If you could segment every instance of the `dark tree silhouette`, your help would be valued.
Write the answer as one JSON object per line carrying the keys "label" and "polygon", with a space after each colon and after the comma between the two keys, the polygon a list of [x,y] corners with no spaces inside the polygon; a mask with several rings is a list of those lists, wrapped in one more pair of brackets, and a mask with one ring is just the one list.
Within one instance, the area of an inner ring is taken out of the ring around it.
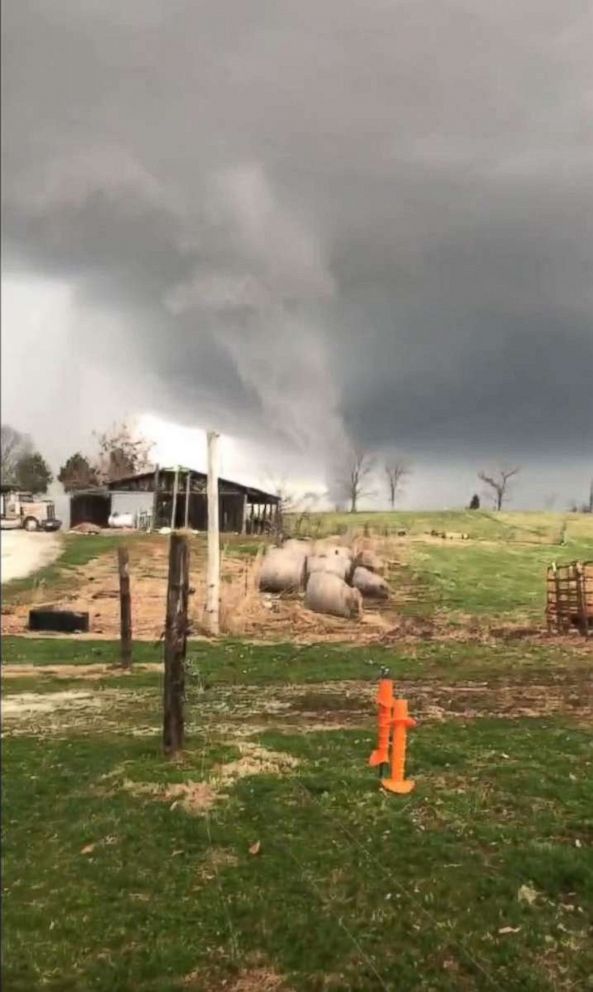
{"label": "dark tree silhouette", "polygon": [[66,492],[73,492],[95,487],[99,484],[99,476],[97,468],[91,464],[88,458],[79,452],[70,456],[61,468],[57,477],[62,484]]}
{"label": "dark tree silhouette", "polygon": [[337,481],[340,494],[343,498],[348,500],[350,513],[356,512],[359,500],[366,496],[370,496],[371,492],[367,487],[370,476],[374,468],[374,461],[369,453],[359,448],[352,448],[345,454],[342,466],[339,472]]}
{"label": "dark tree silhouette", "polygon": [[390,504],[391,509],[394,509],[397,497],[403,486],[404,479],[411,474],[411,469],[407,461],[403,459],[393,459],[385,462],[384,468],[386,477]]}
{"label": "dark tree silhouette", "polygon": [[509,480],[520,472],[520,466],[507,467],[503,466],[489,474],[483,471],[478,473],[478,478],[486,484],[491,489],[496,510],[500,511],[509,494]]}
{"label": "dark tree silhouette", "polygon": [[16,464],[15,469],[15,484],[19,489],[36,494],[45,494],[53,478],[51,471],[40,452],[34,452],[22,456]]}
{"label": "dark tree silhouette", "polygon": [[15,474],[17,462],[26,455],[30,455],[34,451],[29,437],[8,424],[2,424],[0,430],[0,440],[1,462],[0,471],[2,483],[8,485],[16,485],[16,478]]}

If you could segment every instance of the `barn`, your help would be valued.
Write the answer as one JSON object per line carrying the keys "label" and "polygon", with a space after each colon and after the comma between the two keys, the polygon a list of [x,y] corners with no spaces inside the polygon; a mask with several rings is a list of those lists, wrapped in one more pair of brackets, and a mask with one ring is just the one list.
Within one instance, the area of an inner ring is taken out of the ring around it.
{"label": "barn", "polygon": [[[159,529],[165,526],[186,527],[200,531],[206,530],[208,523],[207,498],[207,474],[184,467],[158,468],[112,481],[106,487],[72,494],[70,509],[70,523],[72,527],[83,522],[93,523],[105,528],[111,513],[133,513],[145,529]],[[240,533],[266,533],[278,524],[280,497],[259,489],[219,478],[219,522],[221,531]]]}

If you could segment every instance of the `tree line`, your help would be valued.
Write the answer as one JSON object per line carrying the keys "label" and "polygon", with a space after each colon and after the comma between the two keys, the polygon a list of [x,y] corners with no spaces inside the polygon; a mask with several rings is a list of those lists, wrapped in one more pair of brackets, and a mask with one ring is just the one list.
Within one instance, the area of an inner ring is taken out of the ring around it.
{"label": "tree line", "polygon": [[39,451],[35,449],[34,445],[30,437],[7,424],[2,424],[0,430],[1,464],[0,468],[2,485],[9,485],[24,491],[45,494],[53,479],[51,469]]}
{"label": "tree line", "polygon": [[[336,492],[339,500],[347,504],[349,512],[355,513],[363,499],[376,498],[378,494],[376,486],[378,469],[380,470],[390,508],[394,509],[397,500],[404,490],[406,480],[412,473],[412,464],[404,457],[392,456],[380,463],[373,454],[362,448],[354,446],[346,450],[338,469],[336,480]],[[501,511],[512,495],[511,481],[522,471],[520,465],[502,465],[491,469],[478,471],[477,476],[485,488],[485,498],[489,499],[495,511]],[[573,512],[593,513],[593,478],[591,478],[588,499],[580,505],[573,501],[568,508]],[[478,510],[481,505],[480,495],[474,492],[468,505],[469,510]]]}
{"label": "tree line", "polygon": [[[149,469],[153,443],[137,434],[127,422],[123,421],[104,432],[94,434],[95,450],[89,455],[78,450],[68,457],[57,473],[57,479],[68,493],[89,489],[108,484]],[[353,446],[344,452],[335,478],[334,495],[353,513],[357,511],[362,500],[379,496],[377,485],[379,478],[390,508],[394,509],[413,470],[412,463],[405,456],[393,454],[382,460],[364,448]],[[1,480],[3,485],[38,494],[45,494],[53,480],[52,472],[45,458],[35,447],[31,438],[8,424],[1,425]],[[501,465],[493,469],[478,471],[477,476],[484,486],[486,495],[496,510],[501,511],[512,495],[511,484],[522,469],[517,465]],[[573,512],[593,513],[593,477],[587,498],[583,503],[572,502],[568,508]],[[293,503],[283,482],[275,487],[287,512]],[[469,510],[479,509],[481,504],[480,494],[474,493],[468,505]]]}
{"label": "tree line", "polygon": [[[151,442],[136,436],[129,424],[125,422],[115,425],[105,432],[94,435],[95,451],[89,455],[78,451],[69,456],[59,470],[56,478],[69,493],[97,487],[140,472],[150,466],[149,456],[153,446]],[[1,427],[1,460],[0,471],[2,484],[36,494],[45,494],[53,480],[53,474],[46,460],[35,446],[30,436],[4,423]]]}

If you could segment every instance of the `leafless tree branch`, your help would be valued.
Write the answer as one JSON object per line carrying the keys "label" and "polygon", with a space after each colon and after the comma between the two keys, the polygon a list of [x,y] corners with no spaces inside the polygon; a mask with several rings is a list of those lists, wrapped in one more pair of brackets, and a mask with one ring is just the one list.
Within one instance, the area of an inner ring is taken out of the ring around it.
{"label": "leafless tree branch", "polygon": [[509,480],[520,472],[520,466],[507,467],[503,466],[494,472],[490,473],[483,471],[478,472],[478,478],[486,484],[492,491],[495,508],[500,511],[509,494]]}
{"label": "leafless tree branch", "polygon": [[373,491],[368,488],[368,482],[375,466],[374,460],[368,452],[360,448],[353,448],[346,452],[337,480],[339,491],[343,498],[348,500],[350,512],[356,512],[360,499],[373,495]]}
{"label": "leafless tree branch", "polygon": [[404,479],[411,474],[411,468],[408,462],[403,459],[394,459],[386,461],[384,467],[387,483],[390,505],[393,510],[397,497],[403,486]]}

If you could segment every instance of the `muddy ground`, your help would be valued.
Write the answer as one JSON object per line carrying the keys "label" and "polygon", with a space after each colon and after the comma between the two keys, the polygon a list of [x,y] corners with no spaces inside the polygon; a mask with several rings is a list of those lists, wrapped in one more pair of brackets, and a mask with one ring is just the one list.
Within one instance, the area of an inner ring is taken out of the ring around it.
{"label": "muddy ground", "polygon": [[[207,726],[236,740],[275,727],[286,730],[293,727],[300,732],[346,728],[373,728],[376,717],[376,683],[349,681],[314,684],[253,686],[247,685],[217,686],[207,689],[190,681],[187,687],[187,708],[190,725],[194,713],[201,727]],[[398,691],[408,699],[411,712],[421,721],[468,720],[483,716],[499,718],[544,717],[563,715],[589,726],[593,718],[593,683],[589,676],[565,674],[542,685],[510,680],[498,684],[471,682],[448,685],[429,680],[422,681],[406,680],[398,681]],[[44,667],[43,672],[78,680],[80,687],[63,691],[10,693],[2,699],[2,718],[4,733],[64,733],[70,730],[95,732],[117,725],[129,714],[134,726],[141,709],[145,709],[151,697],[148,691],[94,687],[95,679],[114,674],[106,665]],[[3,666],[3,676],[9,683],[11,678],[40,674],[40,668],[32,673],[26,665]],[[159,726],[139,720],[136,733],[159,733]],[[160,670],[160,665],[144,665],[137,668]]]}
{"label": "muddy ground", "polygon": [[[275,596],[259,593],[258,578],[261,558],[235,554],[228,550],[222,554],[221,625],[223,633],[261,640],[290,640],[296,643],[316,641],[375,641],[402,624],[401,607],[409,598],[404,580],[397,581],[398,561],[391,561],[392,597],[388,602],[368,602],[361,622],[316,614],[305,609],[299,595]],[[90,613],[90,637],[108,639],[119,638],[119,588],[115,555],[105,554],[70,573],[65,588],[45,589],[42,584],[20,597],[18,603],[2,606],[2,634],[21,635],[27,633],[28,615],[30,607],[50,606]],[[158,640],[163,632],[166,590],[168,544],[164,540],[130,548],[130,570],[134,637],[139,640]],[[205,633],[204,612],[206,592],[204,546],[196,541],[192,546],[190,586],[190,617],[191,633],[197,636]]]}

